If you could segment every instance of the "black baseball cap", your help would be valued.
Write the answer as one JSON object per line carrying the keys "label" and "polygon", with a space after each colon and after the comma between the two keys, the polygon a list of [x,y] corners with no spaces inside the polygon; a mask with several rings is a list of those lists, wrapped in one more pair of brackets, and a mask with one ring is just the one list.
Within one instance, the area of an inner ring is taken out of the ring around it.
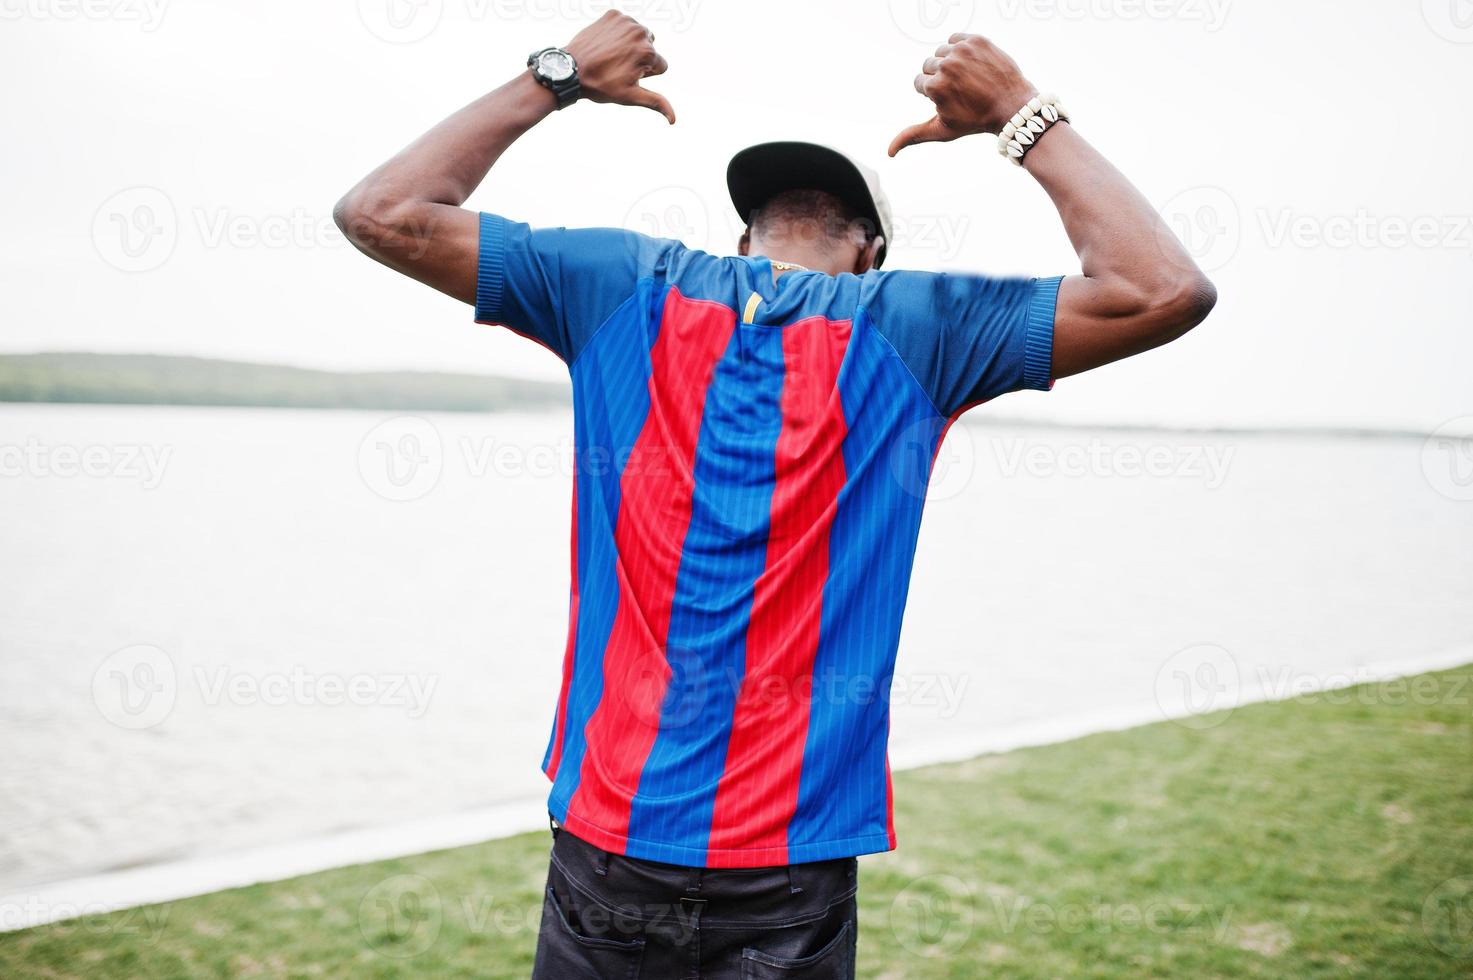
{"label": "black baseball cap", "polygon": [[760,143],[738,152],[728,164],[727,181],[732,201],[743,221],[750,222],[752,215],[776,195],[792,190],[804,189],[821,190],[836,196],[874,227],[885,240],[876,258],[876,268],[882,264],[891,240],[891,216],[889,206],[879,186],[878,175],[839,151],[819,144],[795,141]]}

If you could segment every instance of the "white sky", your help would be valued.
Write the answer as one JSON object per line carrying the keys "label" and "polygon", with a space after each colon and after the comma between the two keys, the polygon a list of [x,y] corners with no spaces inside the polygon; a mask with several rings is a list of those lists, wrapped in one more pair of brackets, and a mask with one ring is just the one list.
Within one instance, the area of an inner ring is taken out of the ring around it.
{"label": "white sky", "polygon": [[[1055,214],[1030,178],[999,161],[989,137],[883,157],[892,134],[927,114],[910,84],[921,60],[954,29],[986,32],[1017,57],[1033,82],[1064,97],[1082,130],[1184,228],[1223,295],[1212,321],[1175,346],[1037,395],[1015,395],[995,411],[1048,418],[1247,423],[1363,423],[1430,428],[1473,412],[1473,183],[1467,175],[1473,152],[1473,3],[1468,0],[826,0],[632,0],[623,7],[652,26],[673,70],[651,84],[671,97],[682,120],[673,129],[649,111],[583,104],[552,119],[511,150],[470,204],[537,224],[624,225],[728,252],[738,231],[721,183],[729,154],[747,143],[805,137],[843,147],[879,169],[901,226],[888,266],[1040,274],[1078,271]],[[470,322],[469,311],[360,257],[330,229],[331,204],[360,176],[436,120],[520,70],[528,50],[566,40],[606,5],[595,0],[392,0],[263,3],[246,0],[0,0],[0,127],[6,234],[0,244],[0,348],[175,352],[339,368],[413,368],[563,377],[561,365],[536,345]]]}

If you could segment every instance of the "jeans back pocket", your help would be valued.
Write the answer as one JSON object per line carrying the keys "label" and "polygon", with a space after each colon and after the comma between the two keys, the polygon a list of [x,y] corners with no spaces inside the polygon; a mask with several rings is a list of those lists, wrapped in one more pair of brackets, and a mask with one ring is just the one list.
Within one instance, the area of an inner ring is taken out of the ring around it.
{"label": "jeans back pocket", "polygon": [[622,938],[587,934],[570,916],[550,884],[545,893],[536,958],[533,973],[534,980],[584,980],[638,980],[646,941],[641,938]]}

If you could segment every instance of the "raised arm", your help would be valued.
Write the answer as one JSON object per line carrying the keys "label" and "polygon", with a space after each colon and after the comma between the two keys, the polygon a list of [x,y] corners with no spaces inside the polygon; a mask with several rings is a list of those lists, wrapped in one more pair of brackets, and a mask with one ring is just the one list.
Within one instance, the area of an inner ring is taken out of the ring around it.
{"label": "raised arm", "polygon": [[[363,179],[339,201],[333,213],[338,226],[360,250],[387,266],[470,304],[475,302],[478,225],[477,215],[461,206],[509,146],[556,108],[556,98],[526,70],[509,82],[450,116]],[[663,73],[668,65],[654,50],[652,33],[628,16],[611,11],[582,31],[565,48],[576,58],[583,97],[595,101],[647,107],[663,114],[673,125],[675,114],[667,99],[640,86],[641,79]]]}
{"label": "raised arm", "polygon": [[[1082,275],[1066,278],[1060,289],[1054,328],[1052,377],[1067,377],[1149,350],[1178,338],[1207,317],[1216,302],[1216,290],[1148,202],[1125,177],[1068,124],[1053,125],[1026,156],[1024,165],[1052,198],[1081,262]],[[1038,93],[1011,58],[984,37],[958,34],[926,61],[916,80],[916,89],[936,103],[936,116],[899,134],[890,147],[890,156],[915,143],[948,141],[976,133],[998,133],[1015,112]]]}

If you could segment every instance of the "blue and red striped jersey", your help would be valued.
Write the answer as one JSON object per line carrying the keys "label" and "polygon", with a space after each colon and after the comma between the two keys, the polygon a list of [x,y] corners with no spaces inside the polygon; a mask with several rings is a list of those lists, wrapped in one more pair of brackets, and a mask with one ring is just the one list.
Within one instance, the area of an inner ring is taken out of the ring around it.
{"label": "blue and red striped jersey", "polygon": [[482,214],[475,318],[509,327],[549,347],[569,365],[573,388],[575,452],[569,625],[562,680],[544,770],[553,782],[548,809],[570,832],[611,853],[689,866],[753,868],[887,851],[895,846],[887,746],[890,686],[930,469],[948,423],[969,406],[1015,389],[1048,389],[1058,281],[892,271],[837,276],[799,270],[775,279],[767,258],[719,257],[618,229],[540,229]]}

